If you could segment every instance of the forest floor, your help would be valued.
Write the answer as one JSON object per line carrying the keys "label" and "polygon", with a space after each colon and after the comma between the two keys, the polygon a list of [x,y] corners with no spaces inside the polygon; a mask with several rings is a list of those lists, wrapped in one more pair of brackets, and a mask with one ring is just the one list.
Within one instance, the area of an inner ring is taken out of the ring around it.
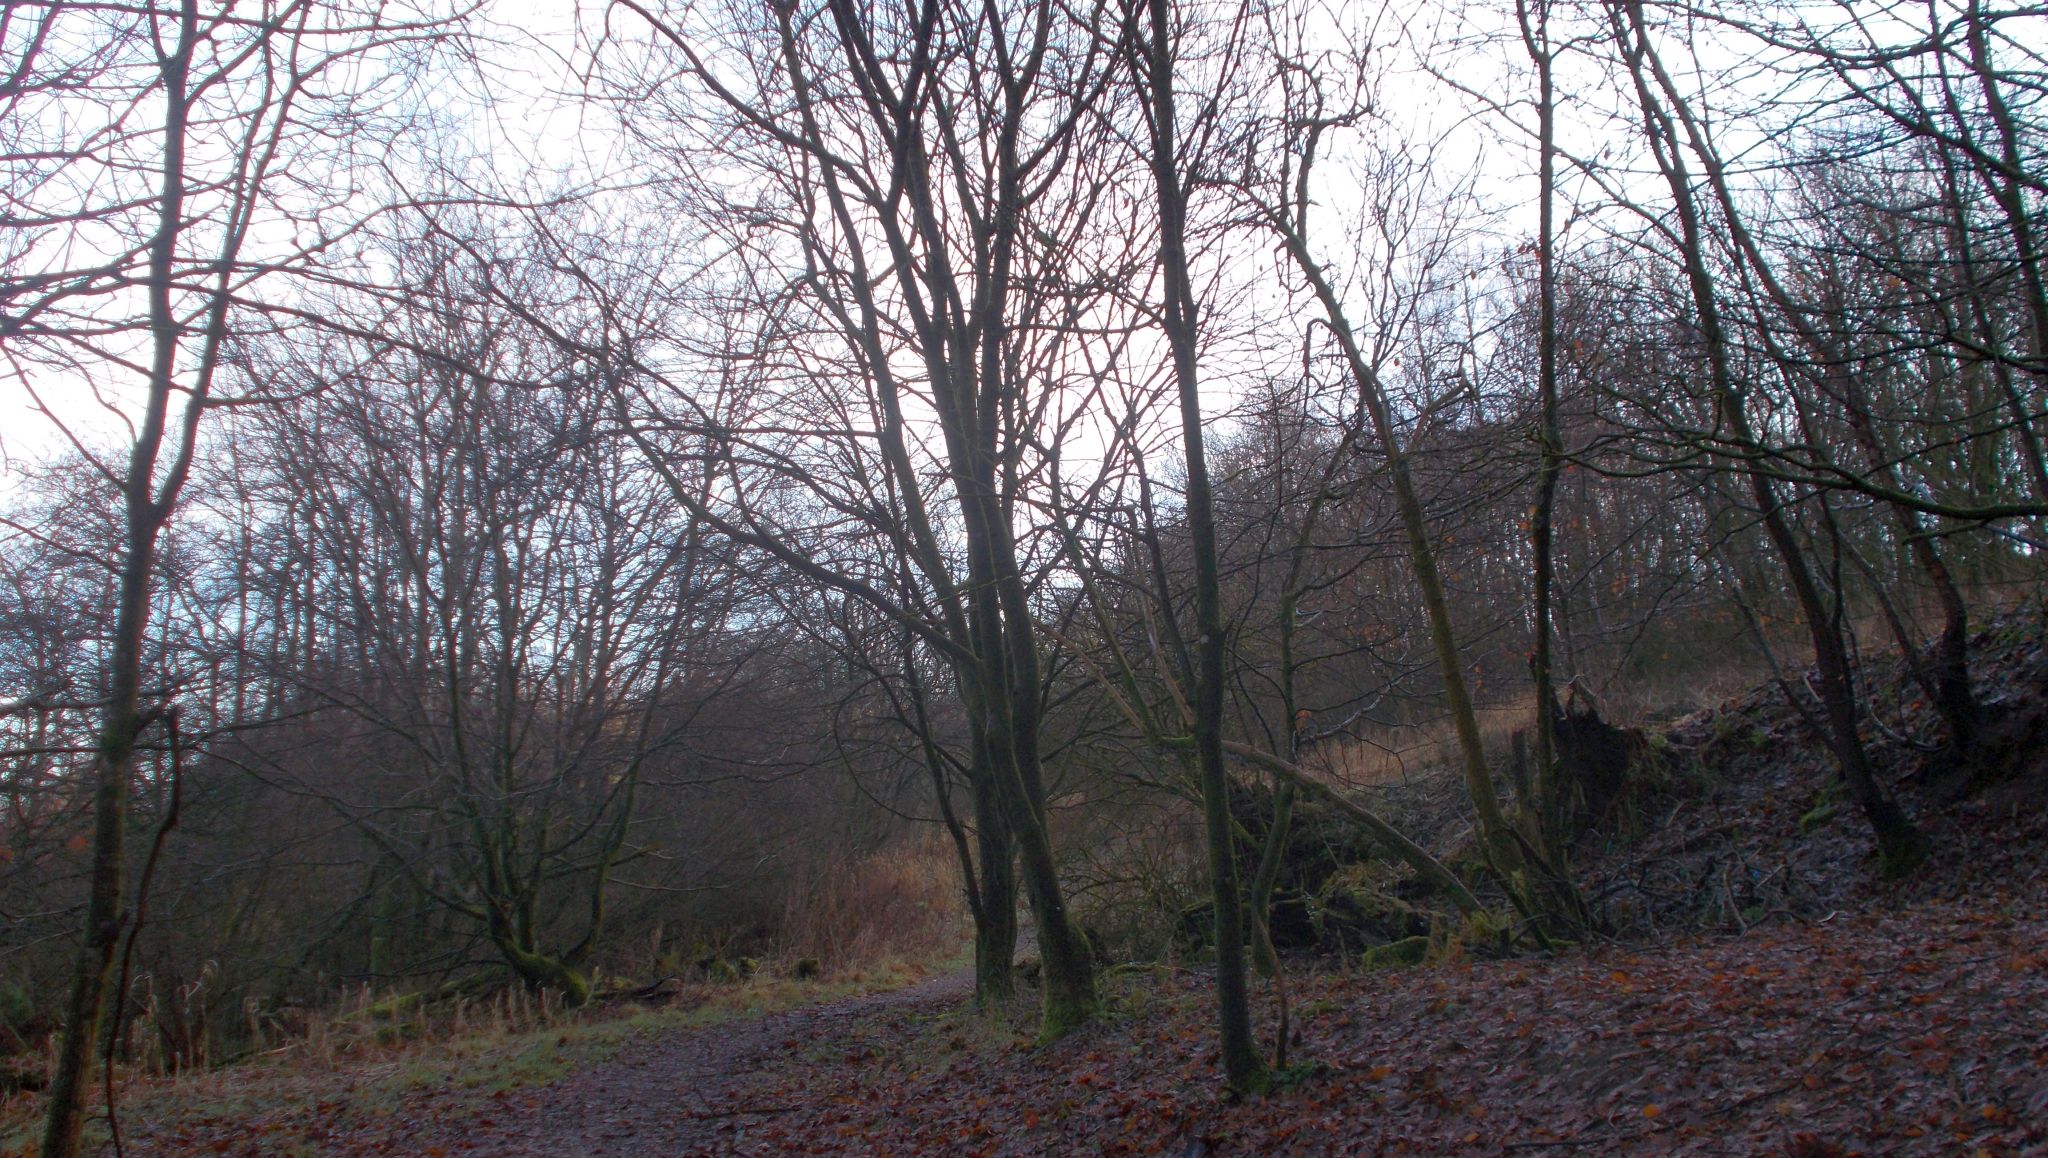
{"label": "forest floor", "polygon": [[[654,1017],[529,1036],[485,1074],[459,1064],[224,1078],[203,1097],[143,1082],[125,1100],[127,1154],[689,1155],[1414,1154],[2048,1155],[2048,632],[2008,625],[1979,637],[1980,693],[1999,740],[1997,765],[1963,792],[1931,771],[1926,704],[1897,673],[1866,673],[1881,724],[1870,737],[1891,785],[1929,836],[1928,863],[1901,884],[1875,879],[1867,827],[1839,797],[1827,762],[1784,686],[1763,689],[1677,723],[1653,741],[1673,772],[1628,808],[1639,822],[1581,850],[1581,879],[1614,935],[1548,954],[1495,955],[1440,937],[1425,965],[1373,972],[1338,961],[1293,961],[1284,981],[1289,1063],[1269,1096],[1227,1099],[1216,1070],[1209,975],[1199,968],[1130,965],[1105,972],[1105,1016],[1056,1042],[1036,1042],[1032,992],[992,1011],[972,1008],[968,975],[955,972],[900,989],[694,1025]],[[1258,994],[1261,1041],[1278,1040],[1283,995],[1265,985]]]}
{"label": "forest floor", "polygon": [[[541,1086],[479,1095],[452,1079],[362,1113],[344,1090],[254,1115],[130,1116],[128,1153],[504,1155],[1264,1154],[1647,1153],[1838,1155],[1842,1154],[2048,1154],[2048,921],[2039,881],[1971,903],[1931,902],[1647,947],[1608,947],[1541,958],[1453,961],[1393,972],[1318,971],[1290,979],[1292,1067],[1275,1095],[1233,1102],[1220,1096],[1207,979],[1200,971],[1129,971],[1111,979],[1109,1011],[1099,1024],[1046,1045],[1033,1044],[1030,1002],[990,1014],[970,1009],[964,973],[897,991],[709,1027],[636,1036],[608,1059]],[[1265,1001],[1265,1039],[1272,1041],[1277,1001]]]}

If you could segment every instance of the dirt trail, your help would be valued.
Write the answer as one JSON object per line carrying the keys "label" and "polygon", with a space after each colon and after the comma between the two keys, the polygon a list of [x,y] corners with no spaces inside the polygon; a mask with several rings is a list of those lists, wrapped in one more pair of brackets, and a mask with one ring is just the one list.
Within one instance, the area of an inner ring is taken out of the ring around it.
{"label": "dirt trail", "polygon": [[409,1153],[476,1153],[521,1158],[597,1155],[624,1158],[749,1153],[745,1140],[750,1124],[782,1112],[780,1107],[757,1101],[770,1059],[808,1048],[832,1047],[835,1059],[849,1048],[852,1023],[866,1019],[894,1022],[949,1009],[971,998],[972,972],[960,971],[904,989],[694,1030],[652,1034],[627,1044],[615,1057],[535,1092],[499,1114],[434,1123],[397,1142]]}

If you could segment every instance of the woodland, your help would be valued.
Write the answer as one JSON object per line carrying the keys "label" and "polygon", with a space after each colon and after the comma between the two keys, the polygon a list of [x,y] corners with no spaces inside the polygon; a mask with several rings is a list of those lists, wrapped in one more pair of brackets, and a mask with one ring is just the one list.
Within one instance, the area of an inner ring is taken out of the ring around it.
{"label": "woodland", "polygon": [[[2048,877],[2048,15],[1978,0],[1449,0],[1441,5],[1257,0],[615,0],[553,6],[431,0],[12,0],[0,17],[0,1145],[22,1153],[1376,1152],[2031,1153],[2048,1144]],[[362,1109],[364,1074],[430,1045],[458,1060],[401,1113]],[[485,1027],[553,1061],[457,1097]],[[630,1088],[634,1134],[576,1124],[629,1062],[673,1084]]]}

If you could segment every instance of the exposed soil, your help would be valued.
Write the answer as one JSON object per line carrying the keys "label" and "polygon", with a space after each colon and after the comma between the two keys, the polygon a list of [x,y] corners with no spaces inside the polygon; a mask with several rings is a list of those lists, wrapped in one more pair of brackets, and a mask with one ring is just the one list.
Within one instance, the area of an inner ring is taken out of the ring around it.
{"label": "exposed soil", "polygon": [[195,1114],[130,1107],[123,1116],[127,1155],[221,1154],[248,1155],[310,1154],[503,1155],[512,1158],[577,1155],[664,1155],[715,1153],[736,1124],[768,1112],[756,1095],[765,1075],[786,1063],[786,1054],[921,1020],[964,1006],[972,991],[971,973],[963,971],[895,990],[705,1027],[644,1034],[628,1039],[615,1054],[547,1085],[481,1096],[455,1082],[411,1091],[394,1106],[383,1093],[357,1100],[356,1092],[389,1080],[388,1065],[337,1076],[296,1102],[243,1116],[211,1110]]}
{"label": "exposed soil", "polygon": [[[571,1155],[666,1156],[723,1152],[728,1138],[745,1135],[747,1124],[787,1112],[771,1074],[786,1069],[792,1056],[828,1071],[847,1043],[878,1031],[895,1033],[963,1004],[972,994],[972,973],[958,972],[907,988],[690,1032],[634,1040],[605,1063],[526,1096],[510,1096],[502,1111],[463,1119],[418,1123],[389,1137],[391,1152],[473,1152],[518,1158]],[[381,1139],[355,1139],[374,1150]]]}

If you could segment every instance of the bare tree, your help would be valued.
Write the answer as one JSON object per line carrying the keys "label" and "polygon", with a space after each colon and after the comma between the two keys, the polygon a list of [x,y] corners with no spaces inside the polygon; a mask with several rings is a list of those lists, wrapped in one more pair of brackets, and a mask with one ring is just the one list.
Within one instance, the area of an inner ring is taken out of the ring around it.
{"label": "bare tree", "polygon": [[1161,231],[1162,325],[1170,347],[1178,393],[1195,589],[1195,681],[1190,715],[1201,793],[1214,918],[1222,1062],[1229,1086],[1239,1092],[1261,1092],[1271,1079],[1251,1033],[1246,979],[1244,909],[1236,867],[1223,744],[1226,651],[1213,496],[1205,448],[1198,362],[1200,337],[1187,248],[1188,188],[1174,79],[1178,57],[1175,29],[1167,0],[1149,0],[1142,36],[1131,36],[1134,69],[1146,95],[1147,125]]}
{"label": "bare tree", "polygon": [[[441,32],[428,14],[288,0],[217,12],[185,2],[109,8],[32,3],[8,8],[5,43],[21,52],[4,97],[3,146],[11,211],[0,335],[13,377],[97,468],[125,514],[119,597],[94,763],[96,856],[82,952],[56,1071],[42,1153],[61,1157],[77,1152],[83,1092],[123,924],[126,816],[135,744],[158,705],[146,703],[141,684],[157,546],[189,479],[203,413],[227,402],[234,340],[262,318],[260,306],[286,306],[285,274],[307,271],[344,238],[365,203],[356,177],[385,120],[402,121],[409,58]],[[78,417],[94,406],[58,396],[59,391],[90,391],[128,436],[123,449],[108,455]]]}
{"label": "bare tree", "polygon": [[1539,452],[1535,499],[1530,512],[1532,641],[1530,665],[1536,700],[1533,797],[1534,829],[1550,857],[1562,852],[1561,794],[1556,763],[1556,709],[1553,608],[1556,572],[1554,545],[1557,488],[1565,456],[1560,425],[1557,304],[1557,250],[1556,95],[1554,77],[1557,53],[1552,34],[1549,0],[1517,0],[1517,18],[1524,45],[1536,73],[1538,173],[1537,278],[1538,417],[1536,434]]}
{"label": "bare tree", "polygon": [[[813,581],[874,602],[946,658],[970,722],[973,777],[979,821],[1008,828],[987,850],[1016,848],[1046,970],[1045,1029],[1056,1034],[1092,1015],[1096,1000],[1090,954],[1067,914],[1050,834],[1040,737],[1043,685],[1033,593],[1047,556],[1019,537],[1020,515],[1038,481],[1033,463],[1048,432],[1069,421],[1087,395],[1064,386],[1073,373],[1049,353],[1087,305],[1072,291],[1100,185],[1079,135],[1107,75],[1102,11],[1038,3],[1001,8],[943,3],[870,11],[832,3],[721,11],[715,26],[671,25],[643,10],[680,77],[675,99],[698,103],[668,121],[748,175],[743,186],[693,191],[695,213],[733,242],[735,305],[761,318],[759,337],[719,352],[727,387],[744,385],[749,396],[712,407],[640,392],[627,419],[646,432],[687,424],[725,468],[718,523]],[[822,525],[806,531],[786,518],[818,513],[891,543],[895,563],[879,583],[839,568]],[[997,925],[980,942],[984,985],[1007,967],[1008,938]],[[635,94],[641,109],[667,93],[666,75]]]}
{"label": "bare tree", "polygon": [[[1738,379],[1718,286],[1709,265],[1707,228],[1684,157],[1690,146],[1679,121],[1660,94],[1652,43],[1641,4],[1622,4],[1613,9],[1614,37],[1633,81],[1650,147],[1669,189],[1678,222],[1675,238],[1712,383],[1714,416],[1739,468],[1743,458],[1756,456],[1763,444],[1754,432],[1743,383]],[[1909,871],[1923,855],[1918,829],[1881,787],[1859,735],[1853,669],[1842,634],[1839,588],[1832,608],[1793,529],[1775,480],[1754,464],[1743,472],[1751,499],[1792,586],[1813,643],[1828,741],[1856,802],[1872,825],[1888,875]]]}
{"label": "bare tree", "polygon": [[[1524,909],[1566,922],[1578,919],[1578,905],[1565,877],[1507,817],[1478,725],[1457,628],[1439,561],[1439,536],[1417,485],[1413,451],[1432,423],[1456,411],[1471,385],[1452,365],[1463,355],[1443,343],[1441,316],[1461,239],[1447,212],[1427,206],[1462,197],[1457,177],[1436,171],[1427,145],[1404,140],[1376,102],[1370,44],[1312,51],[1304,46],[1321,39],[1306,19],[1270,21],[1273,108],[1243,146],[1245,162],[1231,179],[1248,215],[1275,239],[1288,262],[1289,274],[1315,303],[1319,325],[1347,370],[1374,451],[1380,456],[1441,677],[1444,700],[1458,736],[1464,781],[1479,817],[1488,857]],[[1368,221],[1323,227],[1311,217],[1317,202],[1319,169],[1340,136],[1363,152],[1348,162],[1373,191],[1361,204]],[[1348,238],[1357,247],[1351,268],[1326,261],[1321,248],[1325,235]],[[1398,395],[1394,384],[1405,379],[1412,388]]]}
{"label": "bare tree", "polygon": [[[750,657],[746,638],[732,627],[750,587],[626,442],[605,433],[609,407],[584,370],[560,360],[558,348],[492,302],[458,249],[426,242],[393,260],[413,293],[411,314],[385,320],[374,342],[328,342],[263,363],[272,381],[292,382],[307,401],[259,414],[248,423],[274,491],[309,545],[327,638],[289,674],[299,696],[352,719],[363,767],[351,784],[329,785],[244,747],[252,767],[318,794],[367,837],[420,895],[472,921],[521,980],[579,1003],[588,996],[587,963],[601,942],[614,873],[633,853],[641,785]],[[534,264],[509,257],[493,264],[530,270]]]}

